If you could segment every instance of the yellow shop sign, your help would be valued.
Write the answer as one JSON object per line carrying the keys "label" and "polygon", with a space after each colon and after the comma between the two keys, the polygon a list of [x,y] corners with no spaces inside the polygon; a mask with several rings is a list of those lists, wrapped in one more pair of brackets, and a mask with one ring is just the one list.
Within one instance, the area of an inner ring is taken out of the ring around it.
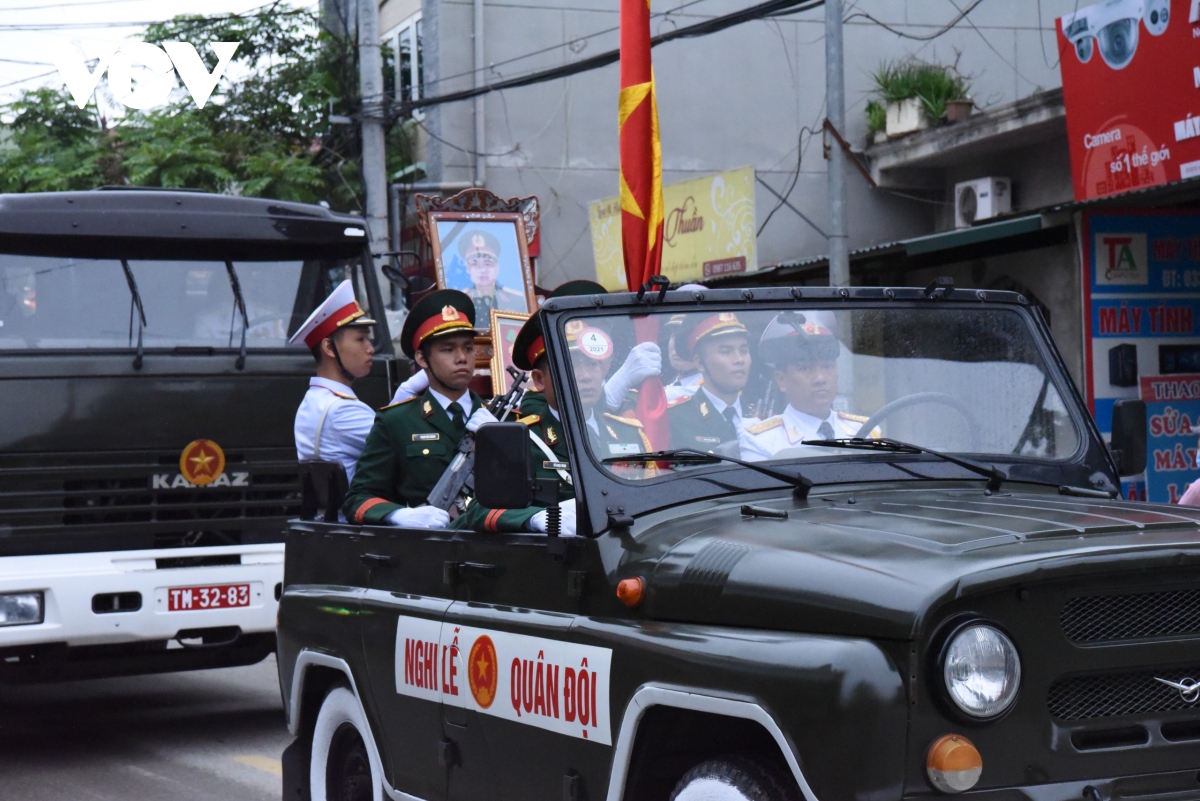
{"label": "yellow shop sign", "polygon": [[[662,272],[673,282],[700,282],[717,275],[756,271],[757,265],[753,167],[745,167],[664,187],[664,219]],[[591,202],[589,213],[597,280],[611,291],[626,289],[621,242],[621,217],[618,197]]]}

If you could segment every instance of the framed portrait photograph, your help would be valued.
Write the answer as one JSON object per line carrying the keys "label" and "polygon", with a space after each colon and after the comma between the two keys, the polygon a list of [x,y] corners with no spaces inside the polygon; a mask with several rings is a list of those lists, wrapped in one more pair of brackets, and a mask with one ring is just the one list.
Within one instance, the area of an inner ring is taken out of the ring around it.
{"label": "framed portrait photograph", "polygon": [[513,346],[517,334],[531,314],[503,311],[491,309],[489,322],[493,344],[490,368],[492,386],[494,397],[508,392],[512,384],[512,377],[506,368],[513,366]]}
{"label": "framed portrait photograph", "polygon": [[428,213],[432,247],[438,288],[458,289],[470,296],[476,306],[476,328],[490,327],[492,310],[528,315],[537,309],[533,291],[532,269],[528,254],[523,218],[519,213],[497,212],[452,212],[436,211]]}

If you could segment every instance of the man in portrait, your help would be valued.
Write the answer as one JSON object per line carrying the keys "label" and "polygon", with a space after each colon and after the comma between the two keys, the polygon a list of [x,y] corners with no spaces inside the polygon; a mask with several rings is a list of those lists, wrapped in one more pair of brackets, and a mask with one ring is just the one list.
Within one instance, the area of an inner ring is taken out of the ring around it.
{"label": "man in portrait", "polygon": [[500,264],[501,245],[497,236],[482,228],[467,228],[458,239],[458,252],[464,263],[471,283],[464,291],[473,301],[480,320],[487,321],[491,309],[523,312],[529,312],[525,295],[523,291],[506,287],[498,283]]}

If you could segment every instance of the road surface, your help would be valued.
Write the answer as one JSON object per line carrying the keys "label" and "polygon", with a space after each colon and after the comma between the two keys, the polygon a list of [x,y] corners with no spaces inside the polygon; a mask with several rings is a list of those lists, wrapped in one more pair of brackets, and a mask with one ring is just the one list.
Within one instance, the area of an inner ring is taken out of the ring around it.
{"label": "road surface", "polygon": [[20,687],[0,687],[0,801],[278,801],[281,795],[279,754],[291,740],[285,727],[274,656],[254,666],[194,672]]}

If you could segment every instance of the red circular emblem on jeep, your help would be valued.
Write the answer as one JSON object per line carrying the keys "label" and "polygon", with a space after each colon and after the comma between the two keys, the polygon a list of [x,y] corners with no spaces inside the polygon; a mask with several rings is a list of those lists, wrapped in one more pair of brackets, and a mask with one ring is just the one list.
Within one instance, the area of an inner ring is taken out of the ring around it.
{"label": "red circular emblem on jeep", "polygon": [[496,651],[492,641],[487,635],[482,635],[476,639],[469,652],[467,670],[470,689],[475,700],[481,708],[486,709],[493,703],[496,693],[498,676]]}
{"label": "red circular emblem on jeep", "polygon": [[226,463],[225,455],[218,443],[205,439],[198,439],[188,444],[182,451],[179,463],[181,473],[186,480],[195,486],[205,486],[213,482],[223,473]]}

